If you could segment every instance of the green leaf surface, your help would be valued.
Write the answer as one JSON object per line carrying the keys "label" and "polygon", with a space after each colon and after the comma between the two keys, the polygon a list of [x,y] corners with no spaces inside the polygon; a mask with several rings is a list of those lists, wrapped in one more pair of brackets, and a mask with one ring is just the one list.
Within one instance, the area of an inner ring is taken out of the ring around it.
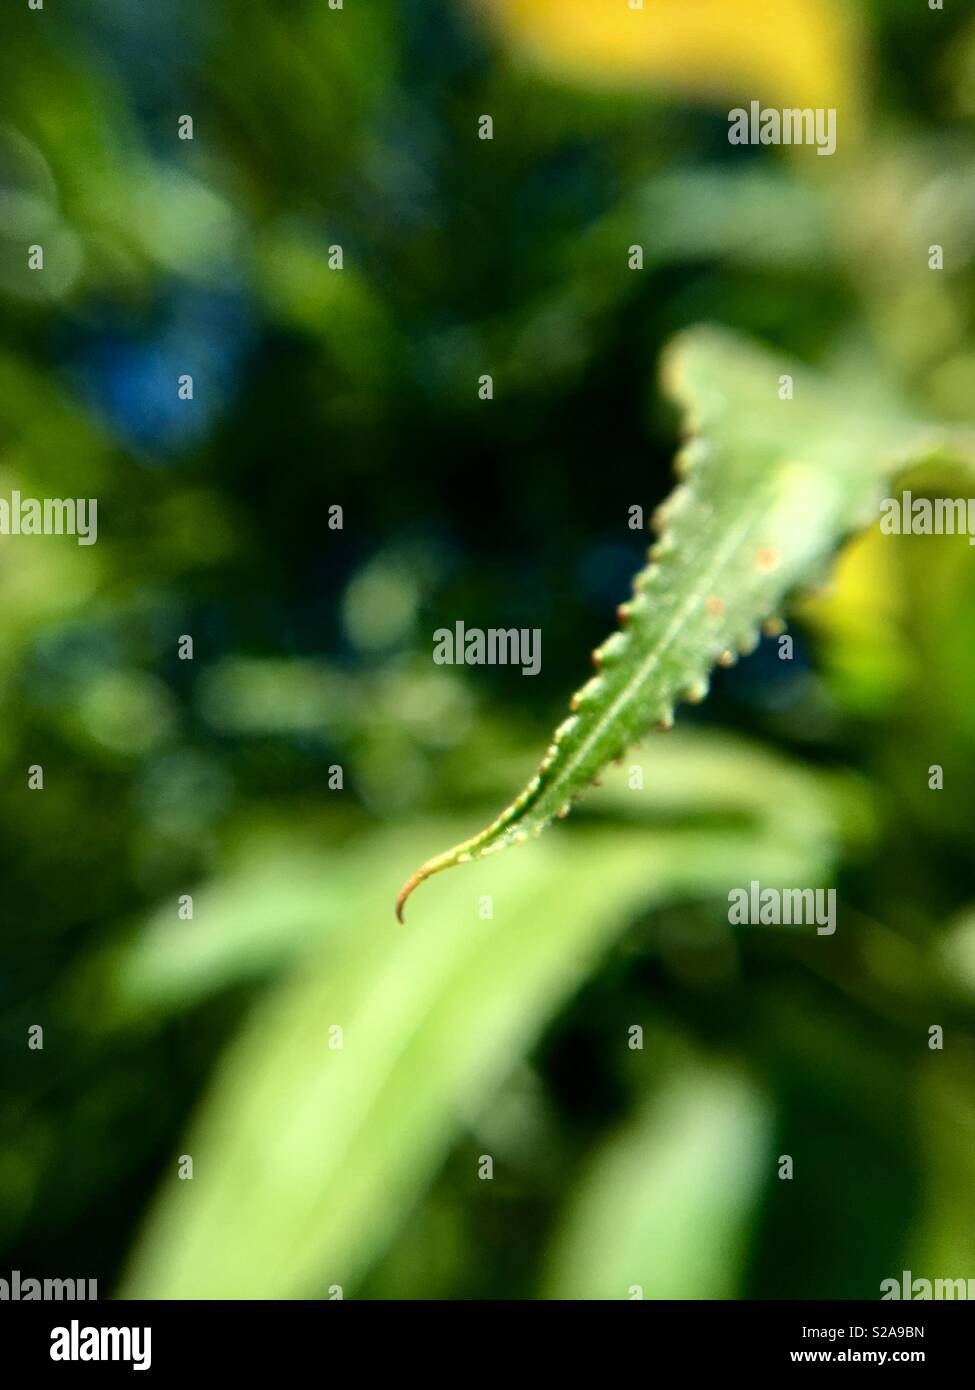
{"label": "green leaf surface", "polygon": [[[536,774],[515,801],[487,829],[424,864],[400,890],[397,915],[415,886],[438,871],[528,840],[567,811],[606,766],[652,726],[670,727],[677,702],[704,700],[715,664],[729,665],[758,644],[761,624],[776,620],[787,594],[802,583],[818,576],[843,535],[876,519],[884,478],[911,460],[927,457],[947,447],[947,435],[926,424],[886,412],[866,412],[846,388],[722,330],[706,326],[681,335],[664,355],[663,385],[680,408],[688,441],[676,459],[679,484],[654,520],[660,538],[650,551],[650,564],[635,578],[633,597],[619,608],[620,629],[592,655],[597,672],[572,698],[569,717],[559,726]],[[794,398],[780,400],[780,379],[787,374],[793,378]]]}

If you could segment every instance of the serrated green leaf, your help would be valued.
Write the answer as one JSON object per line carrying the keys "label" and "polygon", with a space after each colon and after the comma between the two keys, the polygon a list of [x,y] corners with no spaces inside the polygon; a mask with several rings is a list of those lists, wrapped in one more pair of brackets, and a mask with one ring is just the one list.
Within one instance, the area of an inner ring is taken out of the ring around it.
{"label": "serrated green leaf", "polygon": [[[790,591],[819,574],[841,538],[876,518],[884,479],[910,462],[949,449],[947,432],[907,417],[864,412],[844,387],[720,329],[705,327],[681,335],[664,356],[663,385],[681,409],[688,441],[676,459],[680,483],[654,519],[660,537],[634,584],[634,596],[618,610],[621,626],[592,656],[598,673],[577,692],[534,778],[507,810],[481,833],[425,863],[403,887],[396,905],[399,917],[411,891],[432,874],[536,836],[557,816],[564,816],[603,768],[654,725],[669,727],[677,702],[703,700],[714,664],[730,664],[757,644],[761,625],[776,616]],[[794,398],[780,399],[780,379],[787,374],[793,378]]]}

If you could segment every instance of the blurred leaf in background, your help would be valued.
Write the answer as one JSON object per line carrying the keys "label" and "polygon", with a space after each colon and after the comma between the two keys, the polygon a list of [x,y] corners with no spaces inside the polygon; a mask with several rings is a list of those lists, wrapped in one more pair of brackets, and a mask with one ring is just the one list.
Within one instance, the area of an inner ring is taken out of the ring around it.
{"label": "blurred leaf in background", "polygon": [[[557,1009],[588,975],[634,911],[693,892],[723,896],[744,859],[771,882],[823,873],[838,835],[836,799],[813,781],[795,778],[794,822],[766,823],[762,812],[778,770],[722,743],[698,750],[693,742],[664,759],[646,799],[652,807],[683,805],[686,814],[725,810],[726,828],[587,833],[577,848],[556,845],[540,864],[527,854],[473,886],[460,875],[440,893],[436,912],[391,943],[382,866],[411,851],[394,840],[361,850],[368,862],[321,864],[321,907],[306,917],[311,886],[292,857],[226,885],[205,904],[207,923],[191,943],[174,953],[172,921],[161,922],[137,954],[113,967],[125,1001],[184,1008],[206,978],[212,988],[285,954],[301,953],[303,966],[272,993],[228,1056],[186,1152],[209,1155],[188,1189],[175,1181],[161,1203],[129,1289],[150,1297],[323,1295],[326,1285],[355,1283],[424,1187],[459,1123],[472,1123]],[[328,1029],[338,1024],[343,1045],[332,1051]],[[480,911],[486,882],[490,887],[490,917]]]}

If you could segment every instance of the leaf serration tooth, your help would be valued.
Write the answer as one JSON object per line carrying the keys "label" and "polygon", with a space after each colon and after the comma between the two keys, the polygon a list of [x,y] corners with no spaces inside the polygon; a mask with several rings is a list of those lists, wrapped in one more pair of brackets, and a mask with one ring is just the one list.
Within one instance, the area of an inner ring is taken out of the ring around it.
{"label": "leaf serration tooth", "polygon": [[555,732],[554,739],[554,744],[559,745],[567,737],[571,734],[578,724],[578,717],[573,713],[559,725]]}
{"label": "leaf serration tooth", "polygon": [[710,683],[707,677],[702,676],[692,681],[682,692],[681,698],[685,703],[698,704],[704,701],[708,694]]}
{"label": "leaf serration tooth", "polygon": [[570,701],[570,710],[574,712],[600,695],[605,687],[605,682],[600,675],[595,675],[582,688],[574,693]]}
{"label": "leaf serration tooth", "polygon": [[647,553],[650,561],[655,564],[676,551],[676,544],[672,532],[664,531],[654,544],[650,546]]}
{"label": "leaf serration tooth", "polygon": [[620,630],[611,634],[593,653],[594,662],[598,670],[614,665],[622,656],[630,644],[627,635]]}
{"label": "leaf serration tooth", "polygon": [[687,437],[684,443],[675,456],[674,465],[674,473],[681,483],[685,482],[693,471],[707,458],[709,451],[708,445],[700,436],[697,430],[689,426]]}

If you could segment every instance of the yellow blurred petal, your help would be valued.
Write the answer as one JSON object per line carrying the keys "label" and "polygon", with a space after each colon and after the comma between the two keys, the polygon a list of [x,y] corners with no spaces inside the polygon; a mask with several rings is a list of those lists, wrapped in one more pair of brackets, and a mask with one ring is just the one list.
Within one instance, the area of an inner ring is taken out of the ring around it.
{"label": "yellow blurred petal", "polygon": [[851,541],[839,555],[826,591],[798,597],[791,609],[823,642],[825,662],[845,683],[848,700],[866,707],[874,707],[893,697],[911,674],[912,659],[904,628],[906,601],[896,548],[877,526]]}
{"label": "yellow blurred petal", "polygon": [[646,0],[642,10],[630,10],[627,0],[479,0],[479,7],[496,19],[510,43],[533,61],[566,78],[593,85],[654,85],[683,95],[726,100],[737,107],[754,98],[768,105],[834,107],[853,124],[852,104],[858,87],[859,44],[849,5],[829,0]]}
{"label": "yellow blurred petal", "polygon": [[793,607],[805,621],[822,631],[857,639],[881,629],[889,639],[891,626],[899,625],[903,610],[900,576],[895,549],[877,526],[848,542],[838,557],[827,589],[812,596],[798,598]]}

